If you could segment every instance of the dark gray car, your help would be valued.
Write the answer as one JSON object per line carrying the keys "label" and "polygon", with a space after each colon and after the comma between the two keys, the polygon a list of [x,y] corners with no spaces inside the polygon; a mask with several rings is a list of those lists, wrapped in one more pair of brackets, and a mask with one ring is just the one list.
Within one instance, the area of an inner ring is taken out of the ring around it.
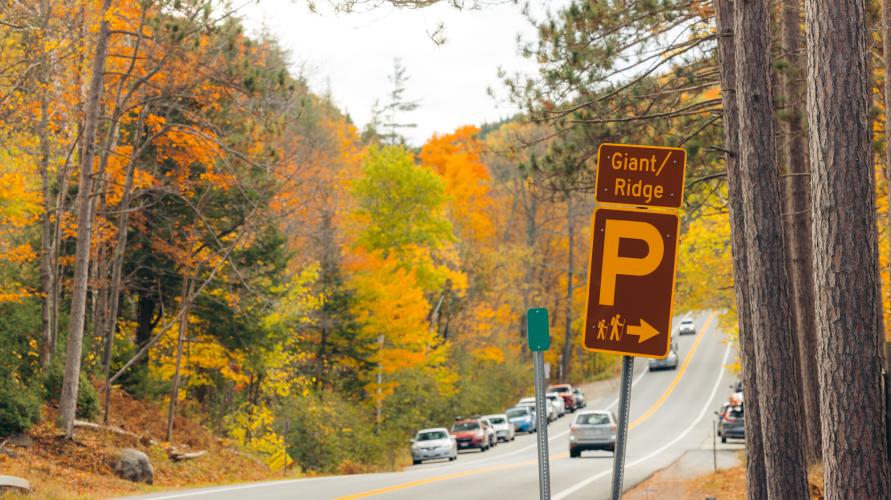
{"label": "dark gray car", "polygon": [[744,405],[732,406],[728,405],[719,413],[720,423],[720,434],[722,443],[726,443],[728,439],[745,439],[745,428]]}

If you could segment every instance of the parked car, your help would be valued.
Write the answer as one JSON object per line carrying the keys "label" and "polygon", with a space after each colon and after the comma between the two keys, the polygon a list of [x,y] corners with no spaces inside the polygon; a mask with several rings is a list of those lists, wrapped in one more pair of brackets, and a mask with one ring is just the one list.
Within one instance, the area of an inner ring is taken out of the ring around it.
{"label": "parked car", "polygon": [[612,412],[599,410],[585,410],[577,413],[570,427],[569,444],[569,452],[570,458],[580,457],[582,452],[588,450],[603,450],[615,452],[617,424],[617,418]]}
{"label": "parked car", "polygon": [[722,443],[726,443],[728,439],[745,439],[744,404],[734,405],[727,403],[720,412],[716,412],[720,419],[718,427]]}
{"label": "parked car", "polygon": [[483,452],[487,451],[490,447],[489,437],[484,428],[484,424],[478,419],[458,419],[452,424],[451,433],[455,438],[458,449],[471,449],[475,448]]}
{"label": "parked car", "polygon": [[431,428],[419,431],[411,441],[411,451],[413,464],[417,465],[425,460],[434,459],[447,459],[450,461],[456,460],[457,456],[458,446],[455,437],[451,436],[447,428]]}
{"label": "parked car", "polygon": [[492,415],[488,415],[483,418],[489,421],[493,426],[497,440],[506,442],[515,440],[515,428],[509,420],[506,414],[494,414]]}
{"label": "parked car", "polygon": [[[557,417],[556,409],[550,402],[546,402],[545,407],[547,411],[547,415],[546,415],[548,422],[556,421]],[[527,397],[523,398],[519,401],[517,406],[525,406],[530,407],[534,414],[536,405],[534,397]]]}
{"label": "parked car", "polygon": [[496,446],[498,444],[498,440],[494,426],[491,421],[484,417],[478,417],[483,426],[485,432],[488,438],[489,446],[492,447]]}
{"label": "parked car", "polygon": [[548,386],[547,391],[549,393],[554,393],[563,398],[565,407],[567,411],[572,412],[576,411],[576,406],[575,397],[573,396],[572,387],[570,384],[556,384]]}
{"label": "parked car", "polygon": [[586,398],[583,391],[577,387],[573,389],[573,395],[576,401],[576,408],[578,409],[586,407]]}
{"label": "parked car", "polygon": [[545,397],[549,400],[556,410],[557,418],[560,418],[564,416],[566,412],[566,410],[563,398],[553,393],[546,393]]}
{"label": "parked car", "polygon": [[507,418],[513,425],[517,432],[525,432],[529,433],[536,432],[536,422],[534,408],[526,406],[517,406],[507,410],[506,413]]}
{"label": "parked car", "polygon": [[649,359],[648,366],[649,371],[654,371],[664,369],[669,369],[676,370],[679,364],[679,358],[677,340],[672,338],[668,355],[664,358],[660,359],[655,359],[653,358]]}
{"label": "parked car", "polygon": [[692,318],[686,318],[681,320],[678,330],[679,335],[691,334],[695,334],[696,332],[694,321]]}

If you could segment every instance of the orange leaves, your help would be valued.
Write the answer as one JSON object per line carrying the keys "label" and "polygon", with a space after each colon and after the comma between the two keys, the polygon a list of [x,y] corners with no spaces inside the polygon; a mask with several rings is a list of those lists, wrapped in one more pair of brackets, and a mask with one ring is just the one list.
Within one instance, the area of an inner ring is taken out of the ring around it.
{"label": "orange leaves", "polygon": [[[173,179],[177,187],[184,193],[190,193],[194,190],[193,167],[202,170],[198,175],[198,179],[221,189],[228,189],[234,185],[234,178],[229,174],[217,171],[217,162],[224,156],[222,149],[217,142],[216,135],[211,131],[202,129],[198,127],[170,127],[154,140],[156,161],[161,162],[171,162],[176,168],[167,174],[169,178]],[[160,128],[157,118],[154,126]]]}
{"label": "orange leaves", "polygon": [[481,144],[477,138],[480,129],[473,126],[465,126],[448,135],[434,135],[422,148],[420,158],[423,165],[432,169],[446,181],[446,192],[450,199],[449,205],[453,220],[461,235],[477,241],[484,241],[494,236],[494,226],[488,212],[492,205],[490,176],[488,170],[481,157]]}

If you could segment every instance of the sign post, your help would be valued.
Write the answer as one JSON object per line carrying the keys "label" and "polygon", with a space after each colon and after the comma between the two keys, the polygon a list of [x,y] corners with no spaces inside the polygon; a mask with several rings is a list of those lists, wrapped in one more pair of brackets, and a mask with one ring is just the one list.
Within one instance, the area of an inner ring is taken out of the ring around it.
{"label": "sign post", "polygon": [[600,144],[598,155],[595,200],[602,205],[594,211],[591,251],[590,255],[583,346],[589,350],[623,355],[612,489],[612,499],[619,500],[622,494],[634,357],[664,358],[669,354],[679,226],[677,211],[683,200],[686,152],[679,148],[613,144]]}
{"label": "sign post", "polygon": [[536,425],[538,449],[539,482],[540,500],[550,500],[550,484],[548,438],[547,428],[548,424],[545,394],[545,366],[542,353],[550,347],[549,323],[547,310],[543,308],[534,308],[527,311],[527,323],[528,345],[533,354],[536,416]]}
{"label": "sign post", "polygon": [[622,495],[624,471],[625,455],[630,407],[631,390],[633,374],[634,357],[625,355],[622,359],[622,367],[620,391],[619,406],[619,421],[617,431],[617,439],[614,456],[612,490],[612,500],[620,500]]}

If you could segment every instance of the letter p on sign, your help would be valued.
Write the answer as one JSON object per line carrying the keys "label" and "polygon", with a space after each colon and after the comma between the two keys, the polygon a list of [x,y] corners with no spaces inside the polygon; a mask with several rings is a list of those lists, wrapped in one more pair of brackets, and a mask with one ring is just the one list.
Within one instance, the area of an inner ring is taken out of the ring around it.
{"label": "letter p on sign", "polygon": [[666,357],[669,349],[672,308],[679,225],[679,217],[674,213],[606,208],[598,208],[594,213],[592,250],[589,265],[589,277],[584,338],[584,345],[588,350],[654,358]]}
{"label": "letter p on sign", "polygon": [[[662,261],[664,254],[664,245],[663,240],[657,228],[650,223],[638,221],[607,219],[605,225],[602,264],[603,273],[600,286],[599,303],[606,306],[613,306],[615,301],[616,279],[618,275],[639,276],[644,276],[654,272]],[[620,243],[622,239],[644,241],[647,246],[647,253],[642,257],[624,257],[619,255]]]}

